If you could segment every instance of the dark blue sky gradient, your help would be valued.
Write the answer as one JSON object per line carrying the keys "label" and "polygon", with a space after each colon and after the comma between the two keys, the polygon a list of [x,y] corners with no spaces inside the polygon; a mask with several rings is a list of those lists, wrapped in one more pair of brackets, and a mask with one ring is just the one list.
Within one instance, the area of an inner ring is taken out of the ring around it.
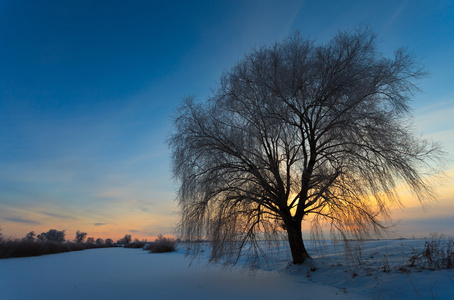
{"label": "dark blue sky gradient", "polygon": [[[451,1],[186,1],[0,1],[0,225],[6,234],[21,236],[31,230],[66,229],[71,232],[79,229],[105,237],[130,230],[139,238],[171,232],[176,222],[175,185],[170,174],[170,155],[165,142],[171,127],[170,117],[184,96],[193,95],[205,100],[218,82],[220,75],[253,48],[280,41],[298,29],[304,36],[325,42],[340,30],[351,29],[361,23],[368,23],[379,35],[380,47],[387,56],[400,46],[408,47],[425,65],[431,76],[421,81],[422,93],[415,96],[415,128],[422,133],[444,143],[448,152],[454,153],[454,127],[449,113],[454,112],[452,74],[454,67],[454,9]],[[442,205],[450,208],[452,197],[447,202]]]}

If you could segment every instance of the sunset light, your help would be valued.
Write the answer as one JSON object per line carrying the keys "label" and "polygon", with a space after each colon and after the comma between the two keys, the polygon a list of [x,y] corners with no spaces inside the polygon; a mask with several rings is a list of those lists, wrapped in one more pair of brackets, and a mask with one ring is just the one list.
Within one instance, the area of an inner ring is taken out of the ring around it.
{"label": "sunset light", "polygon": [[454,0],[445,0],[109,0],[0,0],[0,300],[195,299],[199,300],[354,299],[454,299]]}
{"label": "sunset light", "polygon": [[68,239],[72,240],[79,229],[94,237],[118,239],[127,234],[139,239],[154,239],[159,233],[177,237],[175,229],[179,221],[179,209],[175,200],[178,187],[171,174],[171,160],[167,140],[172,129],[171,117],[184,97],[194,95],[199,99],[206,99],[217,84],[221,74],[254,48],[280,41],[298,30],[302,36],[324,43],[338,32],[366,23],[377,33],[381,51],[387,55],[399,47],[407,47],[431,74],[417,83],[422,92],[416,93],[411,106],[413,110],[413,126],[418,135],[440,143],[448,158],[443,162],[446,176],[435,187],[440,197],[423,208],[411,193],[403,193],[403,209],[392,206],[392,218],[399,222],[390,237],[428,236],[432,231],[454,235],[454,166],[452,158],[454,153],[454,88],[452,81],[454,42],[453,6],[449,1],[329,1],[286,1],[285,6],[276,1],[180,1],[112,2],[108,1],[44,2],[3,1],[0,5],[0,62],[0,227],[3,235],[22,239],[30,230],[39,233],[54,229],[66,231]]}

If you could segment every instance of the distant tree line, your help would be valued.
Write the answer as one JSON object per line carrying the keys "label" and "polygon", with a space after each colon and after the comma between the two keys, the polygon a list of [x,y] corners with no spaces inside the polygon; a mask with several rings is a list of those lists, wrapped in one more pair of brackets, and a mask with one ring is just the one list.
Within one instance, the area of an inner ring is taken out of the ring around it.
{"label": "distant tree line", "polygon": [[76,231],[75,238],[71,241],[66,241],[66,234],[65,230],[50,229],[50,230],[37,235],[34,230],[27,233],[24,238],[20,239],[4,238],[1,232],[0,226],[0,258],[25,257],[74,251],[78,251],[87,249],[113,247],[136,248],[140,248],[154,253],[167,252],[175,252],[177,240],[165,237],[160,234],[154,242],[149,242],[145,239],[140,240],[136,238],[133,240],[131,235],[127,234],[122,238],[115,242],[110,238],[103,239],[101,238],[87,237],[87,232]]}
{"label": "distant tree line", "polygon": [[66,240],[66,234],[65,230],[50,229],[49,231],[36,235],[35,231],[31,231],[26,234],[24,238],[20,239],[5,238],[0,234],[0,258],[21,257],[35,256],[66,252],[97,248],[113,247],[117,246],[112,239],[108,238],[104,240],[101,238],[88,237],[84,243],[84,241],[88,233],[77,231],[73,242]]}

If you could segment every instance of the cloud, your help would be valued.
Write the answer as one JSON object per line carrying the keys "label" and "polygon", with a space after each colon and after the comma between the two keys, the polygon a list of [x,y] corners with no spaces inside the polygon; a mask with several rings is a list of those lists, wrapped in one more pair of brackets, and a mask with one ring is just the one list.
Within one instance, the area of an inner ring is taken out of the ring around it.
{"label": "cloud", "polygon": [[17,223],[31,224],[36,225],[41,225],[42,223],[37,221],[26,219],[25,219],[18,217],[7,217],[2,219],[4,220]]}
{"label": "cloud", "polygon": [[133,233],[137,233],[140,231],[138,230],[129,230],[129,232]]}
{"label": "cloud", "polygon": [[47,216],[56,218],[61,219],[74,219],[76,218],[72,215],[60,213],[54,213],[46,211],[39,211],[39,213]]}
{"label": "cloud", "polygon": [[106,225],[109,223],[94,223],[94,226],[101,226]]}

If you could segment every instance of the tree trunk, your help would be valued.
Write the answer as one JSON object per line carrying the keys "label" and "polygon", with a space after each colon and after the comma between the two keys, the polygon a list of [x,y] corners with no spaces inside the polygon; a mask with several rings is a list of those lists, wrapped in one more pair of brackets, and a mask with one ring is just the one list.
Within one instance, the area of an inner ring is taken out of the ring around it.
{"label": "tree trunk", "polygon": [[288,235],[289,243],[293,261],[294,264],[303,264],[306,259],[310,257],[304,245],[301,229],[301,221],[292,220],[286,224],[286,227]]}

